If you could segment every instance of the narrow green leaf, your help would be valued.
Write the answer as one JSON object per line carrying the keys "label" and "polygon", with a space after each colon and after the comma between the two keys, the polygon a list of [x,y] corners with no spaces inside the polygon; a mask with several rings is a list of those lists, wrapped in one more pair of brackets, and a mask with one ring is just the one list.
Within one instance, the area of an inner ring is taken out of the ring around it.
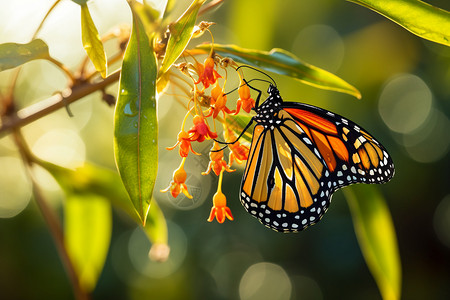
{"label": "narrow green leaf", "polygon": [[156,244],[163,243],[167,244],[168,238],[167,226],[165,218],[159,206],[156,201],[153,201],[149,211],[147,222],[145,226],[145,230],[151,242]]}
{"label": "narrow green leaf", "polygon": [[351,211],[356,235],[364,257],[369,268],[376,281],[382,296],[384,300],[393,299],[400,299],[401,289],[401,268],[395,231],[390,213],[383,197],[375,185],[360,185],[347,188],[343,190]]}
{"label": "narrow green leaf", "polygon": [[[269,52],[242,48],[234,45],[224,45],[214,44],[214,51],[222,56],[231,58],[237,62],[257,67],[270,72],[288,76],[310,85],[323,89],[332,90],[352,95],[359,99],[361,98],[361,94],[356,88],[337,76],[329,72],[309,64],[303,62],[291,53],[285,50],[277,48],[273,49]],[[195,48],[207,53],[211,48],[211,44],[204,44]]]}
{"label": "narrow green leaf", "polygon": [[161,3],[153,3],[148,1],[144,1],[142,5],[140,2],[133,3],[133,8],[134,12],[138,15],[146,31],[147,35],[150,36],[156,32],[160,31],[162,27],[161,24],[162,12],[160,7],[156,8],[156,5],[161,5]]}
{"label": "narrow green leaf", "polygon": [[46,43],[40,39],[36,39],[27,44],[9,43],[0,44],[0,71],[2,71],[13,68],[17,67],[32,60],[41,59],[46,59],[50,57],[48,47]]}
{"label": "narrow green leaf", "polygon": [[39,164],[49,172],[51,173],[61,187],[68,193],[72,193],[79,194],[88,193],[100,195],[107,199],[113,204],[126,212],[138,223],[140,223],[140,219],[135,210],[123,185],[120,177],[117,172],[91,164],[86,163],[81,167],[74,170],[67,169],[44,161],[39,161]]}
{"label": "narrow green leaf", "polygon": [[94,65],[96,69],[101,75],[104,79],[106,76],[107,67],[106,54],[104,48],[97,29],[92,19],[87,5],[85,4],[81,6],[81,28],[82,40],[83,46],[88,56]]}
{"label": "narrow green leaf", "polygon": [[91,292],[95,287],[102,270],[108,251],[112,228],[112,220],[111,207],[108,200],[95,194],[88,193],[86,194],[68,194],[65,204],[64,216],[65,224],[64,228],[65,232],[65,242],[69,256],[78,275],[81,287],[87,292]]}
{"label": "narrow green leaf", "polygon": [[137,212],[144,225],[147,216],[157,172],[158,150],[157,142],[158,138],[158,133],[156,109],[156,80],[157,72],[156,67],[157,63],[155,54],[141,22],[137,15],[133,11],[133,23],[132,32],[125,52],[121,71],[119,93],[115,109],[114,130],[114,147],[116,164],[126,189]]}
{"label": "narrow green leaf", "polygon": [[177,1],[175,0],[167,0],[167,1],[163,15],[163,20],[167,20],[169,16],[170,16],[172,12],[175,7],[175,5]]}
{"label": "narrow green leaf", "polygon": [[195,23],[199,9],[203,4],[206,0],[194,0],[190,6],[178,20],[174,23],[169,26],[170,34],[169,39],[167,43],[166,52],[160,69],[159,74],[163,74],[167,71],[183,52],[190,40],[192,36]]}
{"label": "narrow green leaf", "polygon": [[162,16],[162,12],[155,8],[155,3],[144,1],[143,4],[138,3],[135,3],[133,7],[135,11],[139,16],[145,28],[147,28],[146,24],[153,24],[159,22]]}
{"label": "narrow green leaf", "polygon": [[[69,198],[79,195],[85,195],[89,198],[92,197],[107,200],[116,207],[128,213],[133,220],[141,224],[141,220],[132,204],[117,172],[87,163],[83,166],[74,170],[67,169],[44,161],[39,161],[41,166],[51,173],[65,191]],[[152,201],[144,230],[152,244],[150,252],[151,258],[158,261],[163,261],[167,259],[170,252],[168,245],[168,235],[167,224],[164,215],[156,201]],[[73,204],[81,209],[83,205]],[[80,220],[81,222],[85,219],[81,216]],[[74,212],[69,212],[73,215],[77,214]]]}
{"label": "narrow green leaf", "polygon": [[[88,164],[74,171],[43,161],[38,161],[41,167],[45,168],[57,181],[66,194],[66,200],[64,210],[64,239],[71,260],[77,273],[82,288],[88,292],[92,291],[95,287],[104,265],[109,247],[112,228],[112,214],[110,200],[123,198],[119,201],[129,200],[117,173]],[[134,219],[138,219],[136,213]]]}
{"label": "narrow green leaf", "polygon": [[445,45],[450,46],[450,12],[444,10],[433,6],[418,0],[350,0],[348,1],[353,2],[368,8],[380,14],[398,24],[414,34],[422,38]]}
{"label": "narrow green leaf", "polygon": [[156,201],[152,201],[144,231],[152,244],[149,254],[150,259],[162,262],[167,260],[170,253],[170,249],[168,245],[168,234],[167,223],[163,213]]}

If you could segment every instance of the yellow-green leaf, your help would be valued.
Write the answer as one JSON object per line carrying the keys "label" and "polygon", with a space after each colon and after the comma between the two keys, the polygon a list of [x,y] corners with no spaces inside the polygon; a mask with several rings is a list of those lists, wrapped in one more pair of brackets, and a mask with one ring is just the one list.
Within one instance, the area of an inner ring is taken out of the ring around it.
{"label": "yellow-green leaf", "polygon": [[359,185],[346,188],[343,190],[351,211],[355,230],[358,241],[364,257],[369,268],[376,281],[382,296],[384,300],[396,299],[400,299],[401,291],[401,267],[395,231],[390,213],[383,197],[375,185]]}
{"label": "yellow-green leaf", "polygon": [[[240,63],[249,65],[271,72],[288,76],[307,84],[323,89],[332,90],[352,95],[359,99],[361,95],[357,89],[339,77],[329,72],[304,62],[291,53],[285,50],[277,48],[273,49],[269,52],[243,48],[233,45],[226,45],[214,44],[214,51],[218,54],[225,57],[229,57]],[[206,53],[211,50],[211,44],[205,44],[195,48]],[[197,54],[194,50],[193,54]]]}
{"label": "yellow-green leaf", "polygon": [[418,36],[425,39],[438,43],[450,46],[450,12],[433,6],[421,1],[415,0],[348,0],[366,7],[378,13],[391,20]]}
{"label": "yellow-green leaf", "polygon": [[169,26],[170,34],[169,39],[167,43],[166,52],[160,69],[159,74],[163,74],[167,71],[183,52],[190,40],[192,36],[194,27],[198,12],[201,6],[206,0],[194,0],[190,6],[177,21],[173,23]]}
{"label": "yellow-green leaf", "polygon": [[46,43],[40,39],[36,39],[27,44],[9,43],[0,44],[0,71],[2,71],[13,68],[17,67],[32,60],[41,59],[46,59],[50,57],[48,47]]}
{"label": "yellow-green leaf", "polygon": [[64,217],[65,224],[64,229],[64,238],[68,253],[71,260],[77,273],[81,288],[90,293],[95,287],[104,265],[109,247],[112,228],[112,220],[111,207],[109,201],[103,197],[90,193],[84,194],[68,194],[65,202]]}
{"label": "yellow-green leaf", "polygon": [[[136,223],[142,223],[132,204],[117,172],[87,163],[83,166],[74,170],[67,169],[44,161],[39,161],[40,165],[52,174],[67,194],[67,201],[72,201],[70,205],[75,209],[66,206],[66,215],[76,216],[81,211],[91,204],[83,205],[83,202],[77,201],[81,194],[88,202],[92,198],[98,202],[102,199],[112,203],[115,207],[127,212]],[[152,244],[149,255],[153,260],[160,261],[165,261],[168,257],[170,250],[168,243],[168,234],[167,223],[163,213],[156,201],[153,200],[149,210],[146,224],[143,229]],[[82,232],[76,233],[67,235],[69,240],[75,241]],[[91,210],[106,210],[101,208],[102,204],[96,203]],[[84,271],[92,275],[93,268],[85,265],[85,268],[92,271]],[[80,253],[82,249],[75,249],[74,253]],[[83,222],[85,217],[80,217],[78,221]],[[83,275],[89,278],[93,277],[89,275]],[[101,256],[97,256],[100,262]],[[98,267],[99,264],[92,263]],[[69,221],[71,224],[76,222]],[[80,258],[74,258],[75,261]],[[100,212],[101,215],[105,213]],[[87,287],[92,286],[88,284]]]}
{"label": "yellow-green leaf", "polygon": [[144,231],[152,244],[149,254],[150,258],[155,261],[167,261],[170,251],[168,244],[168,234],[167,223],[163,213],[160,208],[156,201],[153,200],[149,210],[149,212],[146,224],[144,228]]}
{"label": "yellow-green leaf", "polygon": [[79,194],[84,193],[98,194],[109,200],[114,205],[128,213],[132,219],[139,223],[141,222],[132,204],[117,172],[91,164],[86,163],[81,167],[74,170],[67,169],[44,161],[37,161],[41,166],[51,173],[61,187],[68,193],[75,193]]}
{"label": "yellow-green leaf", "polygon": [[121,72],[118,98],[116,103],[114,125],[114,149],[117,168],[132,202],[143,224],[145,224],[152,195],[157,172],[158,154],[158,129],[156,109],[156,90],[157,66],[156,57],[152,45],[137,14],[133,10],[133,21],[132,32],[124,56]]}
{"label": "yellow-green leaf", "polygon": [[96,69],[101,75],[104,79],[106,76],[107,67],[106,54],[104,48],[97,29],[91,17],[87,4],[83,4],[81,7],[81,28],[82,40],[83,46],[88,56],[94,65]]}
{"label": "yellow-green leaf", "polygon": [[69,256],[77,274],[82,288],[88,292],[92,291],[95,287],[106,259],[109,247],[112,228],[112,221],[111,202],[121,201],[127,203],[128,197],[121,184],[117,173],[88,164],[75,170],[68,169],[43,161],[38,161],[41,167],[45,168],[55,179],[64,191],[66,196],[64,211],[64,239]]}
{"label": "yellow-green leaf", "polygon": [[166,6],[163,15],[163,20],[167,20],[168,18],[171,14],[174,8],[177,1],[175,0],[167,0]]}

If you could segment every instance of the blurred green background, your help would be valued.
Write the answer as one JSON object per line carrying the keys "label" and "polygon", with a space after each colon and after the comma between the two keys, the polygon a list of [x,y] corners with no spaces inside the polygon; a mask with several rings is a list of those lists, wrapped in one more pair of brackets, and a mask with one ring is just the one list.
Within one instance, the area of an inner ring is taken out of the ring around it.
{"label": "blurred green background", "polygon": [[[328,0],[307,1],[227,0],[221,6],[197,19],[217,22],[211,29],[215,42],[265,50],[277,47],[290,51],[305,61],[334,73],[359,89],[364,97],[360,101],[348,95],[316,89],[281,76],[274,76],[284,98],[309,103],[341,114],[363,126],[385,145],[396,163],[396,175],[392,181],[380,187],[390,209],[397,234],[403,271],[402,294],[404,299],[450,299],[450,158],[448,154],[450,142],[450,48],[422,40],[370,10],[346,1]],[[189,173],[187,184],[195,200],[179,197],[175,199],[156,191],[168,185],[172,172],[179,164],[178,154],[163,149],[175,143],[184,110],[169,95],[159,99],[160,137],[160,166],[155,195],[168,220],[171,255],[166,263],[151,262],[148,258],[149,243],[146,237],[122,211],[115,210],[111,245],[105,267],[93,295],[94,299],[379,299],[380,294],[363,258],[356,239],[348,206],[341,191],[336,192],[329,211],[320,223],[298,234],[283,234],[270,231],[245,212],[238,199],[241,166],[236,173],[224,175],[224,191],[236,221],[221,224],[207,222],[217,179],[215,175],[201,176],[208,163],[207,156],[189,156],[186,167]],[[31,188],[11,137],[0,138],[0,299],[72,299],[72,291],[46,226],[31,197]],[[87,161],[113,169],[113,109],[100,101],[101,94],[97,93],[71,105],[73,119],[63,109],[24,127],[23,132],[34,153],[40,157],[69,168],[75,168]],[[74,69],[84,57],[80,35],[79,6],[70,1],[63,1],[45,23],[39,36],[49,45],[51,55]],[[53,2],[45,0],[0,1],[0,42],[27,42]],[[33,61],[26,65],[19,79],[16,93],[19,109],[35,103],[64,88],[66,83],[64,75],[47,61]],[[90,10],[101,36],[119,24],[131,22],[131,14],[125,0],[94,0],[89,2]],[[55,210],[61,212],[64,195],[51,176],[42,170],[38,180]],[[0,72],[0,91],[5,93],[12,71]],[[190,1],[178,1],[174,16],[185,10]],[[426,1],[450,11],[449,1]],[[201,145],[197,150],[206,154],[210,145]],[[107,88],[110,93],[117,94],[117,84]]]}

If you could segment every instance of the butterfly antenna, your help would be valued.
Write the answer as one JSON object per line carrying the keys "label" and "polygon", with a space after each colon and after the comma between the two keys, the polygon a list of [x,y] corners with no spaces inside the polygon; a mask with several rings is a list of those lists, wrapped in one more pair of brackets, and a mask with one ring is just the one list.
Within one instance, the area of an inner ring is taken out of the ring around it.
{"label": "butterfly antenna", "polygon": [[[242,65],[235,69],[237,70],[235,71],[237,71],[241,68],[248,68],[258,72],[262,74],[263,74],[270,79],[275,87],[277,87],[275,80],[269,75],[266,73],[254,67],[247,65]],[[261,81],[263,81],[262,79]]]}
{"label": "butterfly antenna", "polygon": [[267,80],[256,78],[253,79],[249,80],[248,81],[244,79],[244,83],[241,85],[237,87],[226,93],[224,94],[226,95],[230,94],[237,90],[241,87],[247,85],[252,88],[256,90],[258,89],[252,87],[249,83],[251,83],[253,81],[258,81],[265,82],[271,84],[273,83]]}

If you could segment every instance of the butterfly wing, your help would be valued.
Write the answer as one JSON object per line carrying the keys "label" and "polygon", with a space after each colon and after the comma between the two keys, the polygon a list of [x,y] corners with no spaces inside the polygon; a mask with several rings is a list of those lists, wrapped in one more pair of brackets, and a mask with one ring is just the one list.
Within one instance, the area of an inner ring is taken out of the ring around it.
{"label": "butterfly wing", "polygon": [[339,116],[319,108],[299,103],[283,103],[283,109],[278,112],[276,125],[271,128],[258,123],[254,129],[252,143],[241,186],[241,201],[246,209],[266,226],[278,231],[293,232],[299,231],[319,221],[328,208],[332,193],[339,188],[354,183],[383,183],[391,179],[394,173],[392,160],[383,147],[369,134],[354,123]]}

